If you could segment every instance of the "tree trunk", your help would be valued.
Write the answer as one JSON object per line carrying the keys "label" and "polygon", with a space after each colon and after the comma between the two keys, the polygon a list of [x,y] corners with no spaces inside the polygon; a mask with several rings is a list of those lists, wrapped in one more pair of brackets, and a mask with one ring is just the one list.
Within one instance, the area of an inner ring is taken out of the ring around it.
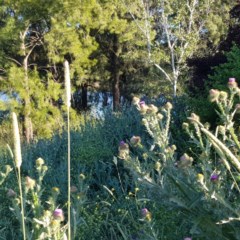
{"label": "tree trunk", "polygon": [[82,106],[83,110],[86,110],[88,106],[87,91],[87,84],[82,84],[81,87],[82,93],[81,98],[82,102],[81,100],[82,103]]}
{"label": "tree trunk", "polygon": [[113,94],[113,110],[116,111],[120,109],[120,86],[119,88],[120,80],[120,74],[117,68],[114,73],[113,84],[112,88]]}
{"label": "tree trunk", "polygon": [[31,111],[31,105],[29,91],[29,85],[28,68],[28,57],[26,56],[23,61],[24,75],[24,81],[25,85],[26,95],[24,99],[24,106],[25,110],[24,119],[24,134],[26,138],[27,143],[31,143],[30,142],[33,138],[33,133],[32,122],[30,117]]}
{"label": "tree trunk", "polygon": [[24,121],[23,125],[24,133],[27,143],[31,143],[30,142],[33,138],[33,131],[32,122],[30,117],[31,111],[30,92],[29,85],[28,66],[28,59],[34,47],[31,48],[27,54],[27,49],[25,43],[25,39],[27,32],[28,28],[27,28],[24,33],[20,33],[20,37],[22,42],[21,45],[21,50],[23,51],[23,55],[24,57],[22,62],[22,66],[24,71],[24,82],[26,93],[24,99]]}
{"label": "tree trunk", "polygon": [[116,111],[120,109],[120,70],[119,61],[120,47],[117,35],[114,35],[113,40],[113,50],[112,69],[112,84],[113,102],[113,110]]}
{"label": "tree trunk", "polygon": [[177,89],[179,75],[177,70],[176,72],[174,69],[173,83],[173,98],[176,98],[177,94]]}
{"label": "tree trunk", "polygon": [[177,83],[175,80],[173,83],[173,97],[175,98],[177,94]]}
{"label": "tree trunk", "polygon": [[102,102],[103,107],[106,107],[108,104],[108,96],[107,92],[104,92],[102,93],[103,97],[103,104]]}

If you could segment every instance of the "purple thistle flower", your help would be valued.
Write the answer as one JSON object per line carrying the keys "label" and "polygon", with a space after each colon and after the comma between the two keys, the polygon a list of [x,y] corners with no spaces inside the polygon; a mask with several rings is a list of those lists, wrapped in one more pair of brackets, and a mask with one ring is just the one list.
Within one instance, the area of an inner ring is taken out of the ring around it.
{"label": "purple thistle flower", "polygon": [[126,143],[122,140],[123,141],[120,141],[119,145],[122,146]]}
{"label": "purple thistle flower", "polygon": [[143,217],[146,217],[149,212],[147,208],[143,208],[142,210],[141,208],[141,213]]}
{"label": "purple thistle flower", "polygon": [[236,81],[236,79],[234,78],[229,78],[228,82],[231,83],[237,82]]}
{"label": "purple thistle flower", "polygon": [[237,87],[237,83],[235,78],[229,78],[228,83],[228,87],[231,88],[236,88]]}
{"label": "purple thistle flower", "polygon": [[62,209],[55,209],[53,213],[53,216],[55,219],[63,221],[64,220],[64,216],[63,211]]}
{"label": "purple thistle flower", "polygon": [[211,175],[210,179],[213,183],[214,182],[218,181],[219,177],[217,174],[212,174],[214,175]]}

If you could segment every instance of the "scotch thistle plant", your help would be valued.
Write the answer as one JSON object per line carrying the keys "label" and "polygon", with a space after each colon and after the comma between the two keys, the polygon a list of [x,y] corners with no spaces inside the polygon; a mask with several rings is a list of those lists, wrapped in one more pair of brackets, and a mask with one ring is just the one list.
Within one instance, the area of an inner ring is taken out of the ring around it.
{"label": "scotch thistle plant", "polygon": [[[23,193],[22,200],[24,204],[24,211],[27,217],[25,220],[26,230],[26,239],[50,239],[61,240],[66,238],[66,234],[67,226],[63,224],[64,219],[64,215],[63,210],[58,207],[57,202],[57,198],[60,192],[59,188],[56,187],[52,188],[51,194],[46,202],[41,200],[44,198],[43,179],[46,174],[48,169],[41,157],[36,160],[36,172],[37,178],[35,179],[29,176],[26,176],[23,186]],[[13,189],[9,189],[7,193],[7,197],[12,201],[12,207],[10,208],[15,215],[17,219],[21,222],[21,207],[19,207],[21,200]]]}
{"label": "scotch thistle plant", "polygon": [[[133,99],[133,103],[139,111],[143,118],[142,123],[148,133],[152,139],[152,143],[150,149],[148,149],[141,144],[141,138],[138,136],[133,136],[128,143],[121,141],[119,145],[119,157],[124,159],[124,166],[128,168],[134,172],[138,176],[140,180],[151,186],[158,184],[160,180],[160,176],[164,167],[169,164],[173,164],[175,160],[175,156],[176,146],[170,144],[170,132],[169,132],[171,120],[171,116],[172,104],[168,101],[160,110],[153,104],[148,105],[143,101],[138,98],[134,97]],[[129,144],[132,146],[133,147],[138,148],[141,153],[141,162],[138,157],[132,156],[129,150]]]}
{"label": "scotch thistle plant", "polygon": [[[221,120],[221,124],[217,126],[215,131],[213,134],[209,129],[208,124],[202,124],[199,118],[196,114],[192,114],[189,118],[190,124],[194,126],[196,134],[194,136],[193,131],[189,131],[189,125],[184,122],[183,126],[194,142],[201,148],[202,152],[201,158],[203,158],[201,162],[203,162],[204,158],[206,163],[206,157],[211,157],[210,152],[212,147],[218,155],[220,163],[224,164],[227,170],[232,174],[232,169],[239,174],[240,168],[239,154],[240,146],[238,136],[235,129],[234,123],[234,119],[235,115],[239,112],[239,104],[235,104],[235,99],[240,96],[240,91],[234,78],[230,78],[228,84],[229,90],[229,94],[223,91],[219,91],[215,89],[211,89],[209,93],[209,97],[210,101],[216,103],[217,107],[217,112]],[[206,143],[204,147],[203,140],[203,135],[206,139]],[[238,187],[237,185],[234,186]]]}
{"label": "scotch thistle plant", "polygon": [[[198,152],[194,152],[189,147],[188,152],[178,156],[175,146],[170,144],[170,136],[169,131],[170,117],[172,106],[168,103],[162,109],[158,109],[154,106],[148,105],[134,97],[134,103],[143,117],[143,124],[151,137],[153,142],[151,149],[143,153],[144,157],[140,160],[132,154],[127,143],[120,143],[119,150],[119,157],[123,159],[124,166],[132,171],[136,181],[142,183],[150,193],[148,197],[157,204],[160,198],[163,205],[180,210],[188,223],[192,226],[186,234],[201,237],[205,239],[238,239],[240,235],[238,228],[240,218],[237,197],[239,193],[239,145],[238,134],[234,122],[235,116],[238,112],[239,108],[238,104],[233,103],[240,92],[235,79],[231,78],[228,83],[229,89],[229,93],[216,90],[210,90],[210,101],[215,102],[218,108],[218,113],[222,122],[214,132],[210,131],[210,125],[201,123],[199,116],[193,113],[188,119],[190,121],[183,123],[183,127],[190,137],[192,144],[198,148]],[[140,152],[147,148],[141,145]],[[129,144],[133,147],[130,140]]]}

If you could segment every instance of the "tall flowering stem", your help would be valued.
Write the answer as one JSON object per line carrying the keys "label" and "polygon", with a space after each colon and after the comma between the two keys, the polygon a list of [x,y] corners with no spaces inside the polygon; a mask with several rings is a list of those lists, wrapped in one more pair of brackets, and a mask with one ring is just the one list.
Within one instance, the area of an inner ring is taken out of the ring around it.
{"label": "tall flowering stem", "polygon": [[66,97],[67,115],[67,123],[68,141],[68,182],[68,239],[70,240],[71,238],[71,194],[71,171],[70,150],[70,121],[69,112],[71,104],[71,92],[70,73],[68,60],[64,62],[65,83]]}
{"label": "tall flowering stem", "polygon": [[21,212],[22,222],[21,220],[22,225],[23,239],[26,240],[26,236],[25,221],[25,217],[23,203],[23,198],[21,180],[21,171],[22,159],[21,150],[20,137],[18,123],[16,113],[13,112],[12,115],[13,130],[14,144],[14,158],[17,171],[18,175],[18,180],[20,196],[21,208]]}

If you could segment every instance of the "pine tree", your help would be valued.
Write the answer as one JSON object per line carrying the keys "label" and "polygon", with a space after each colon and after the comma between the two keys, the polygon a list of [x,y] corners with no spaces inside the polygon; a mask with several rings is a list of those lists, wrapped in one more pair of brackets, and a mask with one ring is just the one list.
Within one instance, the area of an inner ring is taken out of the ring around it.
{"label": "pine tree", "polygon": [[0,12],[2,16],[2,21],[0,27],[0,43],[2,47],[0,51],[0,61],[2,73],[1,88],[4,93],[9,97],[10,109],[16,111],[21,117],[23,124],[23,128],[26,141],[29,142],[33,139],[34,134],[50,137],[55,128],[61,126],[61,114],[58,107],[58,101],[61,92],[59,83],[55,82],[53,77],[47,68],[42,68],[41,63],[48,65],[44,54],[44,36],[49,30],[49,19],[50,11],[55,8],[50,3],[42,4],[38,1],[33,0],[26,3],[26,1],[12,1],[8,0],[2,5]]}

